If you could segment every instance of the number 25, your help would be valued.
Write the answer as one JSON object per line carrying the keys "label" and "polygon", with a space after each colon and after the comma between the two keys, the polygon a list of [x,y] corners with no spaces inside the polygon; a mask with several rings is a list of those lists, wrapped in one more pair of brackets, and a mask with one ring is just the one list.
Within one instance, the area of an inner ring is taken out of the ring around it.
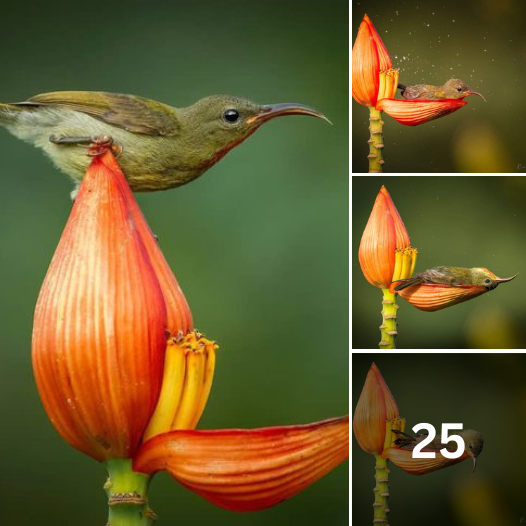
{"label": "number 25", "polygon": [[[463,438],[459,435],[450,435],[448,438],[448,432],[451,430],[462,430],[464,425],[460,423],[448,424],[442,424],[441,440],[443,444],[453,441],[457,443],[457,449],[453,452],[448,451],[446,448],[442,448],[440,452],[444,457],[452,459],[458,458],[464,453],[465,445]],[[436,432],[434,426],[428,423],[421,423],[414,426],[412,429],[415,433],[424,428],[428,433],[428,437],[414,447],[412,457],[415,458],[435,458],[435,452],[433,451],[426,452],[422,451],[428,444],[432,442],[436,435]]]}

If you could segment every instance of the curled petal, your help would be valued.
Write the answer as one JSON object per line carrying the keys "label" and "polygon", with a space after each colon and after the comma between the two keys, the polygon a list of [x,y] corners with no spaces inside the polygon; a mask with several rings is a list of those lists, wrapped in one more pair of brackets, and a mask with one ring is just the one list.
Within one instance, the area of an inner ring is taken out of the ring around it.
{"label": "curled petal", "polygon": [[424,283],[408,287],[399,291],[393,291],[397,284],[395,281],[390,288],[392,292],[397,292],[404,299],[420,310],[425,311],[435,311],[443,309],[474,298],[488,291],[485,287],[468,285],[452,286]]}
{"label": "curled petal", "polygon": [[359,262],[365,277],[374,286],[384,289],[388,288],[392,280],[395,268],[395,252],[397,248],[407,248],[410,243],[409,236],[394,203],[386,189],[382,187],[377,197],[362,237],[359,249]]}
{"label": "curled petal", "polygon": [[[454,459],[445,458],[440,452],[435,452],[435,458],[412,458],[413,451],[392,447],[384,450],[381,454],[382,458],[388,459],[408,473],[414,475],[424,475],[443,468],[449,467],[471,457],[466,451],[461,457]],[[421,451],[429,451],[424,449]]]}
{"label": "curled petal", "polygon": [[307,425],[275,427],[247,430],[237,429],[201,431],[173,431],[154,437],[143,444],[134,460],[134,470],[149,474],[166,469],[180,483],[211,502],[226,509],[238,511],[256,511],[267,508],[293,496],[320,478],[348,458],[348,416]]}
{"label": "curled petal", "polygon": [[37,386],[46,411],[56,429],[69,444],[98,460],[132,457],[155,407],[161,384],[165,345],[166,309],[159,283],[140,235],[135,226],[129,206],[133,196],[121,172],[108,168],[100,157],[95,157],[87,172],[43,284],[35,310],[32,359]]}
{"label": "curled petal", "polygon": [[377,100],[379,85],[380,57],[379,59],[378,47],[371,29],[372,24],[366,15],[360,25],[356,39],[353,47],[352,56],[352,95],[357,102],[365,106],[374,106]]}
{"label": "curled petal", "polygon": [[[130,211],[138,231],[141,236],[159,281],[166,305],[167,313],[167,330],[176,337],[180,331],[185,334],[193,329],[193,321],[190,309],[183,293],[159,246],[148,225],[134,197],[131,192],[125,196]],[[101,157],[101,162],[109,168],[117,172],[122,173],[119,165],[112,154],[108,152]]]}
{"label": "curled petal", "polygon": [[369,371],[357,405],[355,411],[353,421],[353,428],[357,441],[364,451],[370,454],[378,455],[383,451],[386,432],[386,421],[399,417],[399,411],[395,400],[390,391],[377,366],[373,363]]}
{"label": "curled petal", "polygon": [[425,123],[452,113],[468,103],[461,99],[418,100],[409,100],[389,99],[385,98],[378,101],[375,107],[378,110],[384,111],[403,125],[414,126]]}

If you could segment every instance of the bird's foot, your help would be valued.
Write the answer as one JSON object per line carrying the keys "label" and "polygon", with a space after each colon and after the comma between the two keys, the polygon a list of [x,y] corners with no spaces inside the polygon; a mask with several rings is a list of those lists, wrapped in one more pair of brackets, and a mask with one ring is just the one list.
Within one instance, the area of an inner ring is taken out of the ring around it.
{"label": "bird's foot", "polygon": [[118,158],[122,153],[122,146],[116,144],[111,136],[105,135],[74,137],[61,136],[53,134],[48,138],[53,144],[62,145],[88,145],[88,150],[87,155],[92,157],[100,155],[111,149],[112,153]]}

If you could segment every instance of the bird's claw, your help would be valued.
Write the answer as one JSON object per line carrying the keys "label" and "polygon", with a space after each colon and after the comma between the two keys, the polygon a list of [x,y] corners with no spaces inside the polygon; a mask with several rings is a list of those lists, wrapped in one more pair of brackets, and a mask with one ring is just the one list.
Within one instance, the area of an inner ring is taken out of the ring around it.
{"label": "bird's claw", "polygon": [[52,134],[49,138],[50,142],[59,145],[87,145],[88,149],[87,155],[93,157],[101,155],[110,149],[117,158],[121,155],[123,149],[121,145],[115,144],[113,138],[108,135],[101,135],[81,137],[69,137]]}

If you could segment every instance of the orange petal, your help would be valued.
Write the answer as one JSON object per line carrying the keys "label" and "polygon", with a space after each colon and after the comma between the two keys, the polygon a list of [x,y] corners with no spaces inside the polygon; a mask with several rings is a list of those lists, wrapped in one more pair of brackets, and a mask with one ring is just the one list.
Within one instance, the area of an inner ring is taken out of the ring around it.
{"label": "orange petal", "polygon": [[[435,458],[412,458],[413,451],[393,447],[384,450],[381,455],[383,459],[388,459],[408,473],[414,475],[422,475],[457,464],[470,457],[466,451],[461,457],[454,459],[445,458],[440,452],[435,452]],[[424,449],[421,451],[430,451]]]}
{"label": "orange petal", "polygon": [[[167,309],[167,328],[175,337],[181,331],[184,335],[193,329],[193,321],[190,309],[183,293],[159,246],[158,242],[153,235],[132,193],[127,193],[126,196],[129,209],[138,231],[141,236],[161,286]],[[121,173],[121,169],[114,156],[108,153],[101,157],[101,162],[111,169]]]}
{"label": "orange petal", "polygon": [[395,400],[390,391],[377,366],[373,363],[369,371],[357,405],[355,411],[353,421],[353,428],[357,441],[364,451],[370,454],[378,455],[382,452],[384,445],[386,429],[386,420],[399,417],[399,411]]}
{"label": "orange petal", "polygon": [[[422,283],[396,292],[404,299],[420,310],[425,311],[434,311],[443,309],[474,298],[486,292],[487,288],[480,286],[463,285],[457,286],[451,286],[436,284],[430,284]],[[393,286],[397,286],[395,282]]]}
{"label": "orange petal", "polygon": [[223,508],[238,511],[256,511],[267,508],[293,496],[313,483],[348,458],[348,416],[306,425],[275,427],[247,430],[238,429],[195,431],[174,431],[157,436],[144,443],[134,459],[134,470],[149,474],[165,469],[179,482],[211,502]]}
{"label": "orange petal", "polygon": [[360,104],[367,106],[374,106],[377,100],[379,85],[380,57],[379,59],[378,47],[371,29],[372,24],[366,15],[360,25],[356,39],[353,47],[352,56],[352,94],[354,99]]}
{"label": "orange petal", "polygon": [[160,389],[165,347],[166,311],[161,289],[142,240],[136,228],[128,205],[133,196],[121,172],[109,169],[99,157],[95,157],[87,172],[41,289],[35,313],[33,336],[33,364],[38,390],[47,413],[56,429],[69,444],[98,460],[132,456],[154,409]]}
{"label": "orange petal", "polygon": [[418,100],[380,99],[375,106],[377,110],[385,111],[387,114],[396,119],[399,123],[410,126],[416,126],[444,116],[454,112],[468,103],[461,99]]}
{"label": "orange petal", "polygon": [[408,233],[394,204],[386,188],[382,187],[377,197],[362,237],[359,249],[359,262],[365,277],[371,284],[379,288],[389,288],[395,267],[395,248],[405,248],[410,245]]}
{"label": "orange petal", "polygon": [[389,210],[393,218],[394,222],[396,237],[396,249],[404,249],[410,247],[410,238],[407,230],[395,205],[389,193],[383,185],[380,191],[385,197],[387,199]]}
{"label": "orange petal", "polygon": [[392,68],[392,62],[388,52],[382,40],[369,17],[365,15],[362,21],[366,22],[371,32],[371,34],[376,44],[379,60],[379,67],[380,71],[386,71]]}

